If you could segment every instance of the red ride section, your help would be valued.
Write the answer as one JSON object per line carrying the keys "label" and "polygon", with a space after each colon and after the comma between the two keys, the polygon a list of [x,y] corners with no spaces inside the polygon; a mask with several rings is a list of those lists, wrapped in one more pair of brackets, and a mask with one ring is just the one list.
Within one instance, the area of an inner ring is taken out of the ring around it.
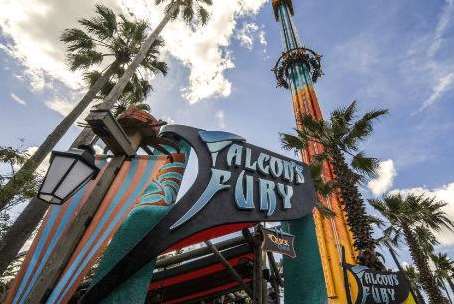
{"label": "red ride section", "polygon": [[249,228],[253,226],[253,223],[234,223],[236,224],[231,224],[219,226],[204,230],[192,235],[191,236],[181,240],[168,248],[165,252],[176,250],[198,243],[202,242],[235,232],[240,231],[245,228]]}
{"label": "red ride section", "polygon": [[[154,273],[149,288],[147,303],[151,304],[164,303],[168,304],[189,303],[194,303],[203,299],[209,303],[212,298],[221,294],[226,294],[241,289],[238,282],[234,279],[224,265],[220,263],[218,257],[211,253],[207,253],[204,257],[195,257],[175,265],[169,265],[165,268]],[[229,247],[223,249],[219,247],[221,253],[229,263],[241,277],[245,284],[249,284],[252,280],[252,270],[255,256],[252,248],[247,241],[233,244]],[[232,232],[247,226],[243,223],[240,228],[238,225],[230,225],[204,231],[205,234],[194,235],[190,240],[196,240],[203,236],[212,235],[219,236],[224,234],[228,231]]]}

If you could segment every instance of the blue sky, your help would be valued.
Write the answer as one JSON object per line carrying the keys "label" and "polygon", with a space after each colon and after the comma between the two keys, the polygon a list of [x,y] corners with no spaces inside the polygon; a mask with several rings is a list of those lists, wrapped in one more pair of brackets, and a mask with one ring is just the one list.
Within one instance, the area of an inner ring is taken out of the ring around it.
{"label": "blue sky", "polygon": [[[362,190],[367,198],[386,191],[396,189],[431,193],[449,202],[447,211],[454,220],[454,120],[454,56],[454,4],[453,0],[411,1],[338,1],[300,0],[295,2],[295,21],[304,44],[323,55],[324,77],[315,85],[324,116],[337,107],[357,100],[361,109],[388,108],[391,114],[378,122],[374,136],[363,145],[366,151],[384,161],[379,179]],[[289,92],[275,87],[274,76],[270,70],[281,53],[280,32],[267,0],[214,0],[215,12],[207,28],[193,34],[180,23],[170,25],[163,34],[168,43],[164,55],[171,67],[168,77],[152,79],[155,90],[148,99],[154,115],[172,122],[192,125],[207,129],[221,129],[240,134],[253,143],[281,153],[278,133],[291,130],[294,124]],[[10,13],[0,17],[0,128],[0,144],[16,146],[23,137],[27,146],[37,146],[83,93],[79,74],[69,73],[64,65],[63,48],[57,38],[62,29],[75,24],[75,20],[92,12],[94,2],[90,0],[76,5],[68,0],[5,0],[0,5],[0,11]],[[153,25],[159,20],[160,8],[152,7],[151,1],[105,0],[117,11],[128,9],[140,17],[151,18]],[[452,234],[442,233],[443,247],[454,258],[454,238]],[[74,126],[58,146],[64,150],[80,130]],[[408,255],[403,251],[402,260],[409,261]]]}

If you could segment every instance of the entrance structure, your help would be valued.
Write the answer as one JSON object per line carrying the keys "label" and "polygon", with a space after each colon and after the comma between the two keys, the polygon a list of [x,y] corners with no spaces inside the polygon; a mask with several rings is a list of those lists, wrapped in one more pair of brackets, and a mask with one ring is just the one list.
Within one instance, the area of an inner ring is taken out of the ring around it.
{"label": "entrance structure", "polygon": [[[343,277],[341,254],[342,245],[345,250],[347,262],[355,264],[356,253],[353,247],[352,237],[347,225],[345,215],[341,208],[341,201],[339,196],[335,194],[326,200],[322,200],[324,205],[332,210],[337,215],[332,218],[323,218],[318,211],[314,210],[312,218],[303,218],[289,223],[291,233],[296,236],[296,250],[302,253],[297,259],[292,260],[286,258],[284,262],[285,282],[285,303],[347,303]],[[280,23],[284,48],[282,55],[277,62],[274,70],[277,80],[277,86],[290,89],[297,128],[303,128],[300,118],[302,114],[308,114],[318,119],[323,118],[313,84],[321,75],[320,56],[313,51],[305,47],[299,37],[293,20],[294,10],[292,0],[273,0],[272,4],[276,20]],[[306,163],[310,162],[312,156],[319,153],[322,149],[321,145],[313,143],[308,149],[301,151],[302,160]],[[333,170],[327,163],[322,174],[327,181],[333,178]],[[319,277],[315,274],[320,273],[320,266],[323,270],[323,277]],[[316,240],[318,244],[318,249],[312,243]]]}
{"label": "entrance structure", "polygon": [[[295,237],[296,259],[284,258],[285,303],[348,303],[344,287],[341,253],[345,248],[347,263],[355,264],[355,253],[352,246],[352,240],[338,196],[333,196],[322,202],[337,214],[335,218],[323,218],[317,211],[313,211],[315,193],[307,165],[247,143],[245,139],[232,133],[202,130],[186,126],[173,125],[164,127],[159,134],[144,132],[157,125],[150,125],[140,132],[127,125],[123,118],[123,125],[117,126],[131,131],[112,133],[139,134],[136,144],[145,148],[149,156],[126,155],[122,149],[116,149],[114,136],[103,139],[115,156],[107,165],[105,159],[98,159],[104,172],[118,162],[118,168],[109,182],[104,173],[61,206],[53,206],[46,218],[9,295],[7,303],[70,303],[76,299],[83,303],[199,303],[220,295],[234,294],[233,302],[246,294],[256,303],[263,304],[267,297],[265,278],[278,295],[282,280],[272,254],[268,254],[273,275],[266,275],[262,244],[257,232],[251,236],[248,228],[262,222],[283,222]],[[322,114],[312,85],[321,74],[319,55],[301,44],[292,20],[293,8],[291,0],[272,0],[275,17],[282,25],[284,51],[274,68],[279,86],[290,89],[298,128],[304,127],[298,122],[303,112],[320,119]],[[196,181],[181,199],[175,202],[190,151],[189,145],[198,157],[198,171]],[[193,252],[184,259],[180,256],[170,262],[157,259],[162,253],[179,249],[200,242],[204,242],[211,251]],[[82,215],[81,208],[94,202],[100,204],[86,220],[78,236],[72,234]],[[214,245],[208,240],[242,230],[243,238]],[[321,146],[313,145],[301,153],[302,161],[309,163],[313,155],[321,151]],[[102,138],[104,129],[98,126],[105,120],[92,120],[92,128]],[[95,264],[97,267],[88,287],[81,283]],[[66,251],[58,268],[51,257],[59,251]],[[328,163],[324,169],[324,177],[329,180],[334,176]],[[287,243],[283,232],[278,233],[280,250]],[[74,249],[66,250],[68,235],[73,235]],[[105,194],[100,194],[97,185],[106,183]],[[245,290],[243,294],[235,295],[236,290]],[[54,265],[52,270],[44,265]]]}

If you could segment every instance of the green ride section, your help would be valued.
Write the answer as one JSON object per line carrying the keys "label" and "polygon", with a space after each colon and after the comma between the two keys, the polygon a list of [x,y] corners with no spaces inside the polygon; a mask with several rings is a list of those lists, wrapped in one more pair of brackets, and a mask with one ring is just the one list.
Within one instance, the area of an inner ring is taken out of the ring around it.
{"label": "green ride section", "polygon": [[284,274],[285,286],[284,290],[285,298],[285,303],[296,304],[323,304],[328,302],[321,262],[315,230],[315,223],[311,214],[300,219],[289,222],[283,225],[287,227],[287,231],[295,236],[295,244],[296,258],[291,258],[284,256]]}

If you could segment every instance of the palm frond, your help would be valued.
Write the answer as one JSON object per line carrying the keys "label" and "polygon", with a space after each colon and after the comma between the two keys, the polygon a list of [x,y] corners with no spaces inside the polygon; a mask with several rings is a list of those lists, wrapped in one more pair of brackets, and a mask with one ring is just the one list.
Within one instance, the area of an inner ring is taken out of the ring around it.
{"label": "palm frond", "polygon": [[168,71],[168,66],[166,62],[155,60],[151,60],[151,61],[146,58],[142,63],[143,68],[144,67],[151,72],[156,75],[159,74],[163,74],[161,75],[166,76]]}
{"label": "palm frond", "polygon": [[204,8],[200,6],[197,11],[197,15],[202,25],[206,25],[209,19],[209,15],[208,11]]}
{"label": "palm frond", "polygon": [[353,124],[351,128],[349,133],[345,136],[344,140],[344,144],[349,148],[356,151],[358,143],[366,139],[373,131],[373,120],[374,120],[388,113],[388,110],[384,109],[380,109],[382,110],[377,110],[371,111],[365,114],[358,120]]}
{"label": "palm frond", "polygon": [[377,170],[379,166],[379,162],[378,159],[372,157],[368,157],[363,153],[365,152],[359,152],[353,156],[351,163],[352,168],[359,174],[362,176],[369,178],[375,178],[377,175]]}
{"label": "palm frond", "polygon": [[98,4],[96,7],[97,16],[90,18],[84,18],[79,20],[79,23],[90,33],[97,36],[101,40],[113,38],[114,34],[117,30],[117,23],[116,14],[109,8],[103,5]]}
{"label": "palm frond", "polygon": [[83,51],[80,51],[76,53],[72,53],[68,54],[67,59],[69,63],[71,71],[72,70],[73,71],[84,68],[84,69],[88,68],[93,65],[101,63],[103,59],[103,55],[100,53],[96,51],[92,50],[87,50]]}
{"label": "palm frond", "polygon": [[315,207],[320,213],[323,217],[327,218],[331,218],[336,216],[335,212],[333,211],[329,208],[320,203],[321,202],[316,201],[315,206]]}
{"label": "palm frond", "polygon": [[302,124],[304,129],[309,133],[314,134],[318,137],[322,137],[326,132],[326,124],[324,120],[320,120],[316,119],[310,115],[306,114],[304,114],[298,119],[301,124]]}
{"label": "palm frond", "polygon": [[314,186],[317,192],[318,193],[324,197],[327,197],[332,193],[335,188],[336,184],[334,180],[328,181],[324,181],[323,176],[322,178],[323,166],[323,162],[321,161],[314,161],[309,164],[309,167],[311,178],[314,184]]}
{"label": "palm frond", "polygon": [[437,239],[430,229],[424,226],[420,226],[415,227],[413,233],[418,245],[422,251],[426,256],[429,256],[433,251],[435,246],[439,244],[438,240]]}
{"label": "palm frond", "polygon": [[62,35],[60,37],[60,41],[67,43],[67,51],[72,52],[82,50],[82,51],[91,50],[95,47],[95,44],[91,37],[83,31],[79,29],[75,28],[71,28],[63,31]]}
{"label": "palm frond", "polygon": [[86,83],[89,87],[92,87],[95,83],[102,75],[102,73],[98,71],[88,71],[90,72],[86,72],[83,74],[83,78]]}
{"label": "palm frond", "polygon": [[285,150],[294,150],[296,154],[297,153],[301,150],[305,149],[306,148],[308,143],[306,139],[294,135],[283,133],[280,134],[282,148]]}
{"label": "palm frond", "polygon": [[107,37],[112,37],[114,33],[117,29],[117,22],[116,15],[113,11],[113,10],[106,6],[101,4],[97,4],[96,7],[96,13],[100,15],[102,18],[105,31],[104,32],[110,36]]}
{"label": "palm frond", "polygon": [[194,11],[192,5],[192,0],[188,0],[189,3],[184,5],[183,7],[182,16],[184,21],[189,24],[192,22],[194,15]]}

